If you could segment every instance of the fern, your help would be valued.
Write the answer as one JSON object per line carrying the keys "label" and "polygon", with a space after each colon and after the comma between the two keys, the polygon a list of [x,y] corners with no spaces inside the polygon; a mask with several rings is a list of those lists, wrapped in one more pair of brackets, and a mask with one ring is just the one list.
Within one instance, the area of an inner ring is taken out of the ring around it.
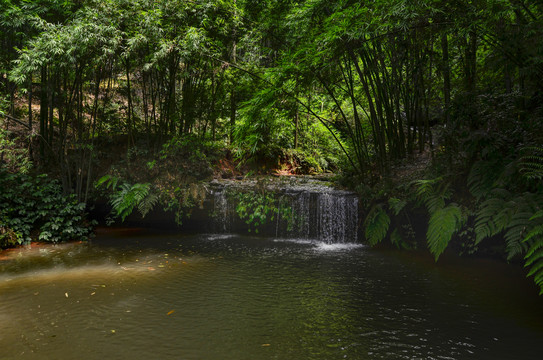
{"label": "fern", "polygon": [[491,161],[485,161],[481,160],[474,163],[468,176],[467,182],[470,193],[478,200],[487,196],[493,188],[496,181],[503,167],[502,161],[497,160]]}
{"label": "fern", "polygon": [[525,260],[525,266],[530,268],[529,272],[527,276],[534,276],[534,282],[540,287],[540,295],[543,295],[543,224],[542,220],[543,216],[543,210],[538,210],[530,219],[530,221],[536,224],[523,240],[524,243],[529,246],[529,248],[524,258]]}
{"label": "fern", "polygon": [[158,201],[159,200],[159,196],[157,194],[151,193],[144,197],[138,204],[138,210],[142,217],[145,217],[154,207]]}
{"label": "fern", "polygon": [[494,236],[498,234],[507,228],[516,210],[517,204],[513,201],[508,201],[502,198],[490,198],[482,203],[476,215],[475,227],[476,239],[476,245],[486,238]]}
{"label": "fern", "polygon": [[151,209],[152,209],[158,200],[158,196],[150,193],[151,184],[147,183],[143,184],[139,184],[139,183],[132,185],[125,183],[120,186],[119,190],[111,195],[110,202],[116,216],[120,217],[123,222],[137,207],[143,218]]}
{"label": "fern", "polygon": [[367,217],[364,224],[365,230],[365,234],[366,238],[371,246],[373,246],[377,244],[383,240],[387,233],[390,225],[390,218],[382,207],[376,204],[370,211]]}
{"label": "fern", "polygon": [[534,179],[539,180],[543,178],[543,148],[538,147],[534,146],[535,147],[527,147],[522,150],[526,154],[520,158],[520,172],[526,177],[530,179]]}
{"label": "fern", "polygon": [[450,198],[452,194],[449,187],[448,183],[442,181],[442,178],[435,178],[437,179],[423,180],[414,181],[417,186],[416,193],[419,200],[423,202],[426,208],[431,215],[436,211],[445,207],[446,200]]}
{"label": "fern", "polygon": [[455,204],[446,205],[446,202],[452,195],[449,184],[441,178],[430,180],[420,180],[415,182],[417,185],[417,196],[424,204],[430,216],[426,237],[429,250],[434,255],[436,262],[448,245],[452,237],[461,227],[463,223],[462,212],[459,206]]}
{"label": "fern", "polygon": [[446,207],[436,210],[431,216],[427,232],[427,239],[429,250],[434,255],[436,262],[440,256],[443,253],[455,232],[458,231],[462,224],[462,210],[455,204],[451,204]]}
{"label": "fern", "polygon": [[509,225],[505,234],[506,248],[509,260],[513,258],[526,252],[527,248],[523,241],[526,236],[531,225],[530,223],[530,219],[534,212],[517,212],[513,217]]}
{"label": "fern", "polygon": [[407,204],[407,201],[396,198],[390,198],[389,201],[389,206],[393,211],[395,216],[399,215],[399,214]]}
{"label": "fern", "polygon": [[107,189],[111,188],[112,190],[116,190],[118,182],[119,182],[119,178],[109,175],[105,175],[100,178],[100,179],[96,181],[95,186],[97,188],[101,187],[104,183]]}

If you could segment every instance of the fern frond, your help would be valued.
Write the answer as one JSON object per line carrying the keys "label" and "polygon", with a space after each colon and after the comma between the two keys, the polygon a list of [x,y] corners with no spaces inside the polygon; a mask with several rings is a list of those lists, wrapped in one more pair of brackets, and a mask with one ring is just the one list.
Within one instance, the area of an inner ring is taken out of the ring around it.
{"label": "fern frond", "polygon": [[429,213],[432,214],[441,209],[445,207],[445,201],[443,198],[436,196],[432,196],[426,199],[425,200],[425,205]]}
{"label": "fern frond", "polygon": [[[539,260],[543,259],[543,241],[538,241],[534,244],[535,246],[530,247],[530,248],[525,257],[525,267],[528,267],[532,265]],[[530,273],[528,276],[531,275]]]}
{"label": "fern frond", "polygon": [[116,190],[117,185],[119,180],[120,179],[116,177],[111,175],[104,175],[98,180],[97,180],[95,184],[95,188],[100,188],[104,183],[107,189],[111,188],[112,190]]}
{"label": "fern frond", "polygon": [[474,163],[468,176],[467,182],[470,193],[478,200],[479,200],[487,196],[493,188],[498,175],[502,169],[502,164],[499,160],[491,161],[482,160]]}
{"label": "fern frond", "polygon": [[517,209],[517,203],[513,201],[508,201],[501,197],[506,194],[500,193],[500,197],[493,197],[483,202],[478,209],[475,222],[476,245],[486,238],[494,236],[506,229],[509,225],[513,216]]}
{"label": "fern frond", "polygon": [[528,244],[529,248],[524,258],[525,260],[525,267],[529,267],[530,270],[527,276],[534,276],[534,282],[540,287],[540,295],[543,295],[543,225],[542,221],[543,215],[543,210],[539,210],[528,219],[534,225],[523,240],[523,243]]}
{"label": "fern frond", "polygon": [[381,206],[377,205],[372,208],[370,212],[366,218],[364,225],[365,229],[365,236],[371,246],[373,246],[377,244],[383,240],[387,233],[390,225],[390,218]]}
{"label": "fern frond", "polygon": [[120,186],[120,190],[111,196],[110,202],[115,213],[119,217],[124,221],[133,211],[135,207],[138,207],[140,211],[146,214],[156,202],[157,198],[149,203],[143,204],[140,209],[140,204],[145,201],[149,194],[151,186],[149,183],[132,185],[125,183]]}
{"label": "fern frond", "polygon": [[534,213],[528,212],[517,212],[513,217],[509,225],[505,234],[506,248],[508,255],[509,260],[513,258],[526,252],[527,248],[526,244],[523,241],[528,232],[528,230],[531,226],[530,219]]}
{"label": "fern frond", "polygon": [[543,210],[539,210],[529,219],[532,220],[543,218]]}
{"label": "fern frond", "polygon": [[138,210],[143,218],[144,217],[152,210],[158,201],[160,197],[156,194],[150,193],[152,194],[149,194],[138,203]]}
{"label": "fern frond", "polygon": [[530,179],[536,179],[538,180],[543,178],[543,148],[535,146],[531,147],[525,147],[522,151],[526,154],[520,158],[520,162],[519,169],[521,173],[526,177]]}
{"label": "fern frond", "polygon": [[397,216],[407,204],[407,201],[396,198],[390,198],[389,201],[389,206],[391,210],[393,210],[394,215],[396,215]]}
{"label": "fern frond", "polygon": [[440,256],[443,253],[455,232],[460,228],[462,221],[462,210],[455,204],[451,204],[434,212],[431,216],[427,232],[427,239],[429,250],[434,255],[436,262]]}
{"label": "fern frond", "polygon": [[532,264],[529,273],[527,274],[528,278],[530,276],[534,276],[537,284],[537,281],[543,282],[543,256],[540,254],[536,261]]}
{"label": "fern frond", "polygon": [[[543,237],[543,225],[539,225],[531,229],[523,240],[524,242],[528,242],[533,238]],[[541,244],[542,244],[543,247],[543,241]],[[532,220],[532,218],[529,219]]]}
{"label": "fern frond", "polygon": [[433,193],[434,191],[435,180],[433,179],[420,179],[422,180],[418,180],[414,181],[414,185],[415,183],[417,187],[416,190],[417,196],[422,198],[428,195]]}
{"label": "fern frond", "polygon": [[106,182],[111,179],[111,175],[105,175],[100,178],[100,179],[96,181],[95,186],[95,187],[99,187],[100,186]]}
{"label": "fern frond", "polygon": [[436,179],[427,180],[429,179],[414,181],[417,186],[416,193],[419,200],[423,202],[429,213],[432,214],[439,209],[443,208],[445,205],[445,200],[449,199],[452,194],[448,183],[443,182],[442,178],[436,178]]}
{"label": "fern frond", "polygon": [[134,185],[133,185],[131,189],[131,191],[134,195],[134,199],[139,202],[143,200],[149,193],[150,188],[150,184],[148,183],[142,184],[138,183]]}

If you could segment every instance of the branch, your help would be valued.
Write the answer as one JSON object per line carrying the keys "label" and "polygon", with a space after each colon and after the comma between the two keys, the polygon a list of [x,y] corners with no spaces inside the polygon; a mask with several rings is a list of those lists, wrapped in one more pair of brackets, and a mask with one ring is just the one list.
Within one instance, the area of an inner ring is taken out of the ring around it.
{"label": "branch", "polygon": [[30,130],[31,129],[29,125],[28,124],[23,122],[23,121],[16,118],[12,116],[5,114],[0,114],[0,116],[2,116],[9,120],[11,120],[25,127]]}

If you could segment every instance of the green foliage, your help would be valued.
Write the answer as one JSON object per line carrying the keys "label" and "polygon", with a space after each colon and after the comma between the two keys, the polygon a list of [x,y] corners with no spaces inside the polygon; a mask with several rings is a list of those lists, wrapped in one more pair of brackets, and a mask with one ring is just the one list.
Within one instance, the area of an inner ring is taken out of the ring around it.
{"label": "green foliage", "polygon": [[527,276],[534,276],[534,281],[540,288],[540,295],[543,295],[543,220],[543,210],[538,210],[529,220],[535,223],[532,229],[523,240],[524,243],[529,246],[525,256],[525,267],[531,268]]}
{"label": "green foliage", "polygon": [[28,155],[28,150],[24,148],[19,148],[16,143],[17,139],[12,138],[12,134],[5,130],[0,128],[0,167],[6,167],[11,172],[29,173],[32,165]]}
{"label": "green foliage", "polygon": [[294,131],[292,124],[288,119],[288,113],[287,109],[283,108],[279,92],[274,89],[266,89],[259,92],[250,100],[242,105],[240,112],[241,118],[236,125],[234,135],[237,158],[241,160],[276,161],[280,158],[282,148],[288,148],[292,147],[290,134]]}
{"label": "green foliage", "polygon": [[502,189],[496,189],[491,192],[491,196],[481,204],[476,214],[475,232],[477,244],[486,238],[495,236],[504,233],[507,254],[510,259],[525,253],[527,246],[524,239],[528,232],[535,226],[531,220],[533,216],[543,205],[543,197],[539,194],[527,193],[516,195]]}
{"label": "green foliage", "polygon": [[137,208],[143,218],[154,206],[159,198],[154,194],[150,194],[151,183],[129,185],[131,184],[123,183],[110,200],[114,211],[115,211],[116,215],[124,221],[126,217],[133,212],[134,208]]}
{"label": "green foliage", "polygon": [[73,197],[63,195],[62,188],[56,181],[49,180],[46,176],[33,177],[27,174],[13,173],[0,169],[0,213],[0,237],[4,243],[0,245],[12,245],[16,242],[21,243],[36,240],[48,242],[56,242],[72,240],[85,240],[89,238],[92,232],[92,226],[86,219],[85,204],[77,202]]}
{"label": "green foliage", "polygon": [[279,216],[284,220],[287,220],[289,229],[292,224],[293,218],[293,213],[291,208],[283,197],[277,197],[275,193],[263,190],[255,190],[257,191],[237,192],[230,195],[234,197],[236,201],[236,212],[240,219],[244,220],[249,227],[249,232],[253,231],[259,233],[259,227],[272,222]]}
{"label": "green foliage", "polygon": [[159,197],[163,205],[164,211],[172,211],[175,215],[175,220],[178,225],[182,225],[183,217],[190,217],[193,208],[197,206],[202,209],[207,195],[207,189],[205,185],[201,183],[191,183],[173,187],[168,190],[164,189],[161,192]]}
{"label": "green foliage", "polygon": [[152,210],[158,201],[159,197],[151,191],[151,184],[147,183],[141,184],[137,183],[133,185],[123,181],[119,186],[120,181],[119,179],[110,175],[105,175],[97,181],[95,186],[99,187],[103,185],[112,190],[109,196],[114,216],[119,217],[123,222],[136,208],[142,217],[146,216],[148,212]]}
{"label": "green foliage", "polygon": [[524,154],[520,160],[520,172],[526,177],[530,179],[539,180],[543,179],[543,148],[533,146],[535,147],[527,147],[522,149]]}
{"label": "green foliage", "polygon": [[204,141],[192,135],[186,135],[181,137],[175,136],[163,144],[160,153],[160,159],[164,167],[173,167],[184,174],[192,176],[198,179],[208,178],[212,173],[212,163],[219,159],[223,155],[221,143],[212,141]]}
{"label": "green foliage", "polygon": [[461,208],[457,204],[453,203],[447,204],[446,201],[453,195],[448,182],[444,182],[442,178],[415,181],[417,198],[424,204],[430,216],[426,235],[429,251],[434,255],[436,262],[447,247],[454,234],[460,230],[464,222]]}
{"label": "green foliage", "polygon": [[506,229],[510,222],[515,211],[516,203],[500,197],[494,197],[488,199],[481,204],[477,212],[475,228],[476,238],[476,242],[479,243],[486,238],[494,236]]}
{"label": "green foliage", "polygon": [[405,200],[400,199],[391,197],[388,201],[389,208],[392,210],[395,216],[398,216],[403,209],[404,209],[407,204],[407,201]]}
{"label": "green foliage", "polygon": [[444,251],[448,245],[452,237],[462,226],[462,212],[459,206],[455,204],[450,204],[445,207],[435,210],[431,215],[428,226],[427,234],[426,234],[429,250],[434,255],[436,262],[439,257]]}
{"label": "green foliage", "polygon": [[472,166],[467,180],[467,184],[471,194],[478,200],[480,200],[488,195],[490,191],[494,189],[494,187],[503,167],[503,161],[495,159],[484,161],[478,161]]}
{"label": "green foliage", "polygon": [[6,220],[0,219],[0,233],[0,249],[2,249],[16,246],[22,243],[23,241],[21,237],[21,234],[16,232],[12,229],[5,226]]}
{"label": "green foliage", "polygon": [[371,246],[373,246],[377,244],[383,240],[388,232],[390,224],[390,218],[382,207],[376,204],[370,211],[364,223],[365,232],[365,236]]}
{"label": "green foliage", "polygon": [[432,214],[446,206],[445,202],[451,197],[452,193],[449,187],[449,183],[444,181],[441,177],[434,179],[428,179],[418,180],[413,183],[416,185],[416,194],[419,200],[423,203],[430,214]]}

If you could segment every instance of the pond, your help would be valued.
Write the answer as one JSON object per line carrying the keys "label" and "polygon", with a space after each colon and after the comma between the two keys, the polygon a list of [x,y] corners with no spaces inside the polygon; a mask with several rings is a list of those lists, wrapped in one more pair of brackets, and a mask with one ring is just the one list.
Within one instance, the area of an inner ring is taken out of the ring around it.
{"label": "pond", "polygon": [[539,359],[543,337],[543,304],[530,280],[525,278],[521,269],[486,260],[445,259],[436,265],[429,256],[371,249],[358,244],[326,244],[318,241],[209,234],[205,235],[157,234],[134,230],[103,231],[90,243],[35,248],[8,253],[0,262],[0,359],[394,359]]}

